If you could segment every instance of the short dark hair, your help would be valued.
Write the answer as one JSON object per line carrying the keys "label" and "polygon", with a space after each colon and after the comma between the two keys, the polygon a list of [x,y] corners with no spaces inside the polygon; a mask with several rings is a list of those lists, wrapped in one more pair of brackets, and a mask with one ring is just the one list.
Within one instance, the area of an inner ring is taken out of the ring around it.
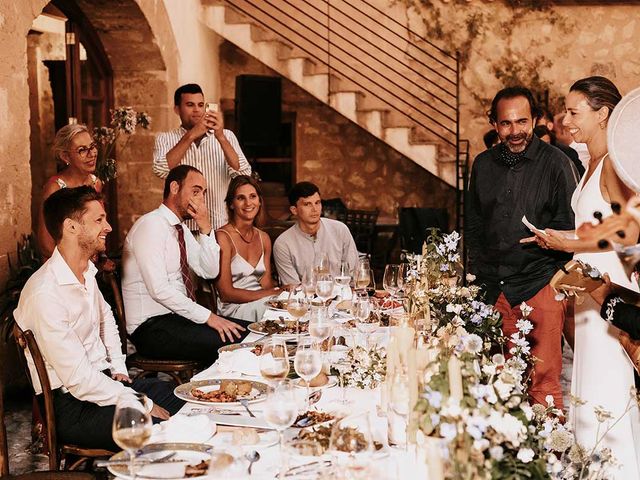
{"label": "short dark hair", "polygon": [[500,100],[505,99],[510,99],[520,97],[526,98],[529,104],[532,117],[535,120],[539,118],[541,114],[532,93],[528,88],[521,86],[514,86],[505,88],[499,91],[492,100],[491,107],[488,113],[487,113],[490,123],[494,124],[497,123],[497,106]]}
{"label": "short dark hair", "polygon": [[537,137],[541,139],[545,135],[549,136],[550,140],[549,144],[555,144],[556,137],[553,131],[549,130],[547,126],[545,125],[537,125],[533,130],[533,132]]}
{"label": "short dark hair", "polygon": [[199,85],[194,83],[189,83],[191,84],[186,84],[181,86],[175,91],[174,96],[174,106],[180,106],[182,94],[195,94],[199,93],[204,95],[202,89]]}
{"label": "short dark hair", "polygon": [[65,219],[70,218],[78,221],[87,210],[87,203],[94,201],[103,201],[103,196],[90,186],[82,186],[73,188],[63,188],[53,193],[44,201],[43,210],[43,214],[46,228],[51,236],[57,244],[62,239],[63,225]]}
{"label": "short dark hair", "polygon": [[554,117],[550,110],[548,108],[544,107],[540,107],[539,112],[539,118],[544,119],[549,122],[553,123],[554,121]]}
{"label": "short dark hair", "polygon": [[316,185],[312,183],[307,181],[303,181],[296,184],[292,187],[288,195],[289,202],[291,206],[295,206],[300,198],[310,197],[316,193],[320,193],[319,189]]}
{"label": "short dark hair", "polygon": [[483,137],[483,141],[487,149],[489,149],[493,147],[495,143],[500,141],[499,136],[496,130],[494,129],[490,129],[485,133]]}
{"label": "short dark hair", "polygon": [[167,199],[170,193],[170,186],[172,182],[177,181],[181,188],[183,182],[191,171],[196,172],[201,174],[201,171],[195,167],[189,165],[183,164],[184,165],[179,165],[170,170],[165,180],[163,195],[163,200]]}
{"label": "short dark hair", "polygon": [[583,94],[591,108],[596,111],[603,107],[608,107],[608,114],[607,118],[609,118],[614,108],[620,101],[622,97],[618,89],[610,80],[605,77],[599,76],[591,76],[577,81],[571,86],[570,91],[575,91]]}
{"label": "short dark hair", "polygon": [[263,195],[259,184],[256,179],[248,175],[239,175],[231,179],[224,201],[225,202],[229,219],[232,219],[235,215],[231,207],[231,205],[238,189],[245,185],[251,185],[255,189],[260,201],[260,206],[255,218],[254,219],[254,223],[260,220],[263,203]]}

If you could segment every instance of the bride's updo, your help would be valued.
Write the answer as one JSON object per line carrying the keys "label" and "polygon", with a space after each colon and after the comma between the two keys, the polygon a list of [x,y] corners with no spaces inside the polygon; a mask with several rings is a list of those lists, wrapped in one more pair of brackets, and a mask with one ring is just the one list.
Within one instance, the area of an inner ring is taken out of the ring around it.
{"label": "bride's updo", "polygon": [[571,86],[570,91],[578,92],[584,95],[588,104],[593,111],[597,111],[604,107],[608,107],[607,121],[615,107],[620,101],[622,97],[616,86],[607,78],[600,76],[591,76],[577,81]]}

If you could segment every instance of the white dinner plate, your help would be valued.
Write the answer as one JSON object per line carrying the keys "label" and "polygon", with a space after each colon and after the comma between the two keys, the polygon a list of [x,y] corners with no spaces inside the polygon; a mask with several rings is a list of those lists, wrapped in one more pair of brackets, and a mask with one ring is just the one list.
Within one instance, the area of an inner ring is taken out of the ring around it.
{"label": "white dinner plate", "polygon": [[241,406],[240,401],[232,402],[211,402],[195,397],[191,394],[192,388],[197,388],[205,392],[208,392],[219,389],[222,382],[229,380],[237,382],[246,382],[251,383],[252,389],[249,395],[237,397],[240,399],[246,400],[250,403],[255,403],[263,401],[266,397],[267,389],[267,384],[259,381],[246,379],[237,379],[232,378],[228,379],[213,379],[194,381],[180,385],[175,388],[174,393],[178,398],[188,402],[202,405],[224,407]]}

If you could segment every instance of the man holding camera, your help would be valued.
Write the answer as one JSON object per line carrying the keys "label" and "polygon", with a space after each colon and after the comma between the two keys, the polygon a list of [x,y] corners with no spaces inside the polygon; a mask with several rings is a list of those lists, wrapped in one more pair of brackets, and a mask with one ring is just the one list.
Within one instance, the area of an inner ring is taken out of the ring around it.
{"label": "man holding camera", "polygon": [[[154,174],[165,179],[171,169],[182,164],[193,166],[202,172],[209,187],[205,199],[206,206],[210,213],[212,225],[214,230],[227,223],[227,213],[225,207],[224,200],[230,179],[238,175],[251,175],[251,168],[245,157],[233,132],[224,129],[223,116],[215,104],[205,104],[202,88],[196,84],[186,84],[176,90],[174,96],[174,111],[180,117],[181,125],[176,129],[158,134],[155,143],[153,165]],[[186,225],[192,230],[197,230],[197,225],[190,219]]]}

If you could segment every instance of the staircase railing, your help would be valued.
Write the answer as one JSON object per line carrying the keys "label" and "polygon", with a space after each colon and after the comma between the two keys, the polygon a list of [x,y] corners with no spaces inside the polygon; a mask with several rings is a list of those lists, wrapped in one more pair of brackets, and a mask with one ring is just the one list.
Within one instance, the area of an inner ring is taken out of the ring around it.
{"label": "staircase railing", "polygon": [[[450,52],[435,43],[392,16],[368,0],[225,0],[226,4],[276,36],[283,44],[292,47],[302,55],[314,60],[319,73],[329,73],[327,100],[336,92],[353,90],[364,92],[363,109],[367,109],[366,97],[373,97],[388,110],[387,115],[400,115],[408,120],[407,125],[415,126],[414,133],[421,141],[432,141],[440,146],[439,157],[456,161],[456,186],[459,193],[465,182],[459,178],[462,172],[459,127],[459,108],[460,64],[458,52]],[[461,207],[457,205],[457,213],[461,219]]]}

